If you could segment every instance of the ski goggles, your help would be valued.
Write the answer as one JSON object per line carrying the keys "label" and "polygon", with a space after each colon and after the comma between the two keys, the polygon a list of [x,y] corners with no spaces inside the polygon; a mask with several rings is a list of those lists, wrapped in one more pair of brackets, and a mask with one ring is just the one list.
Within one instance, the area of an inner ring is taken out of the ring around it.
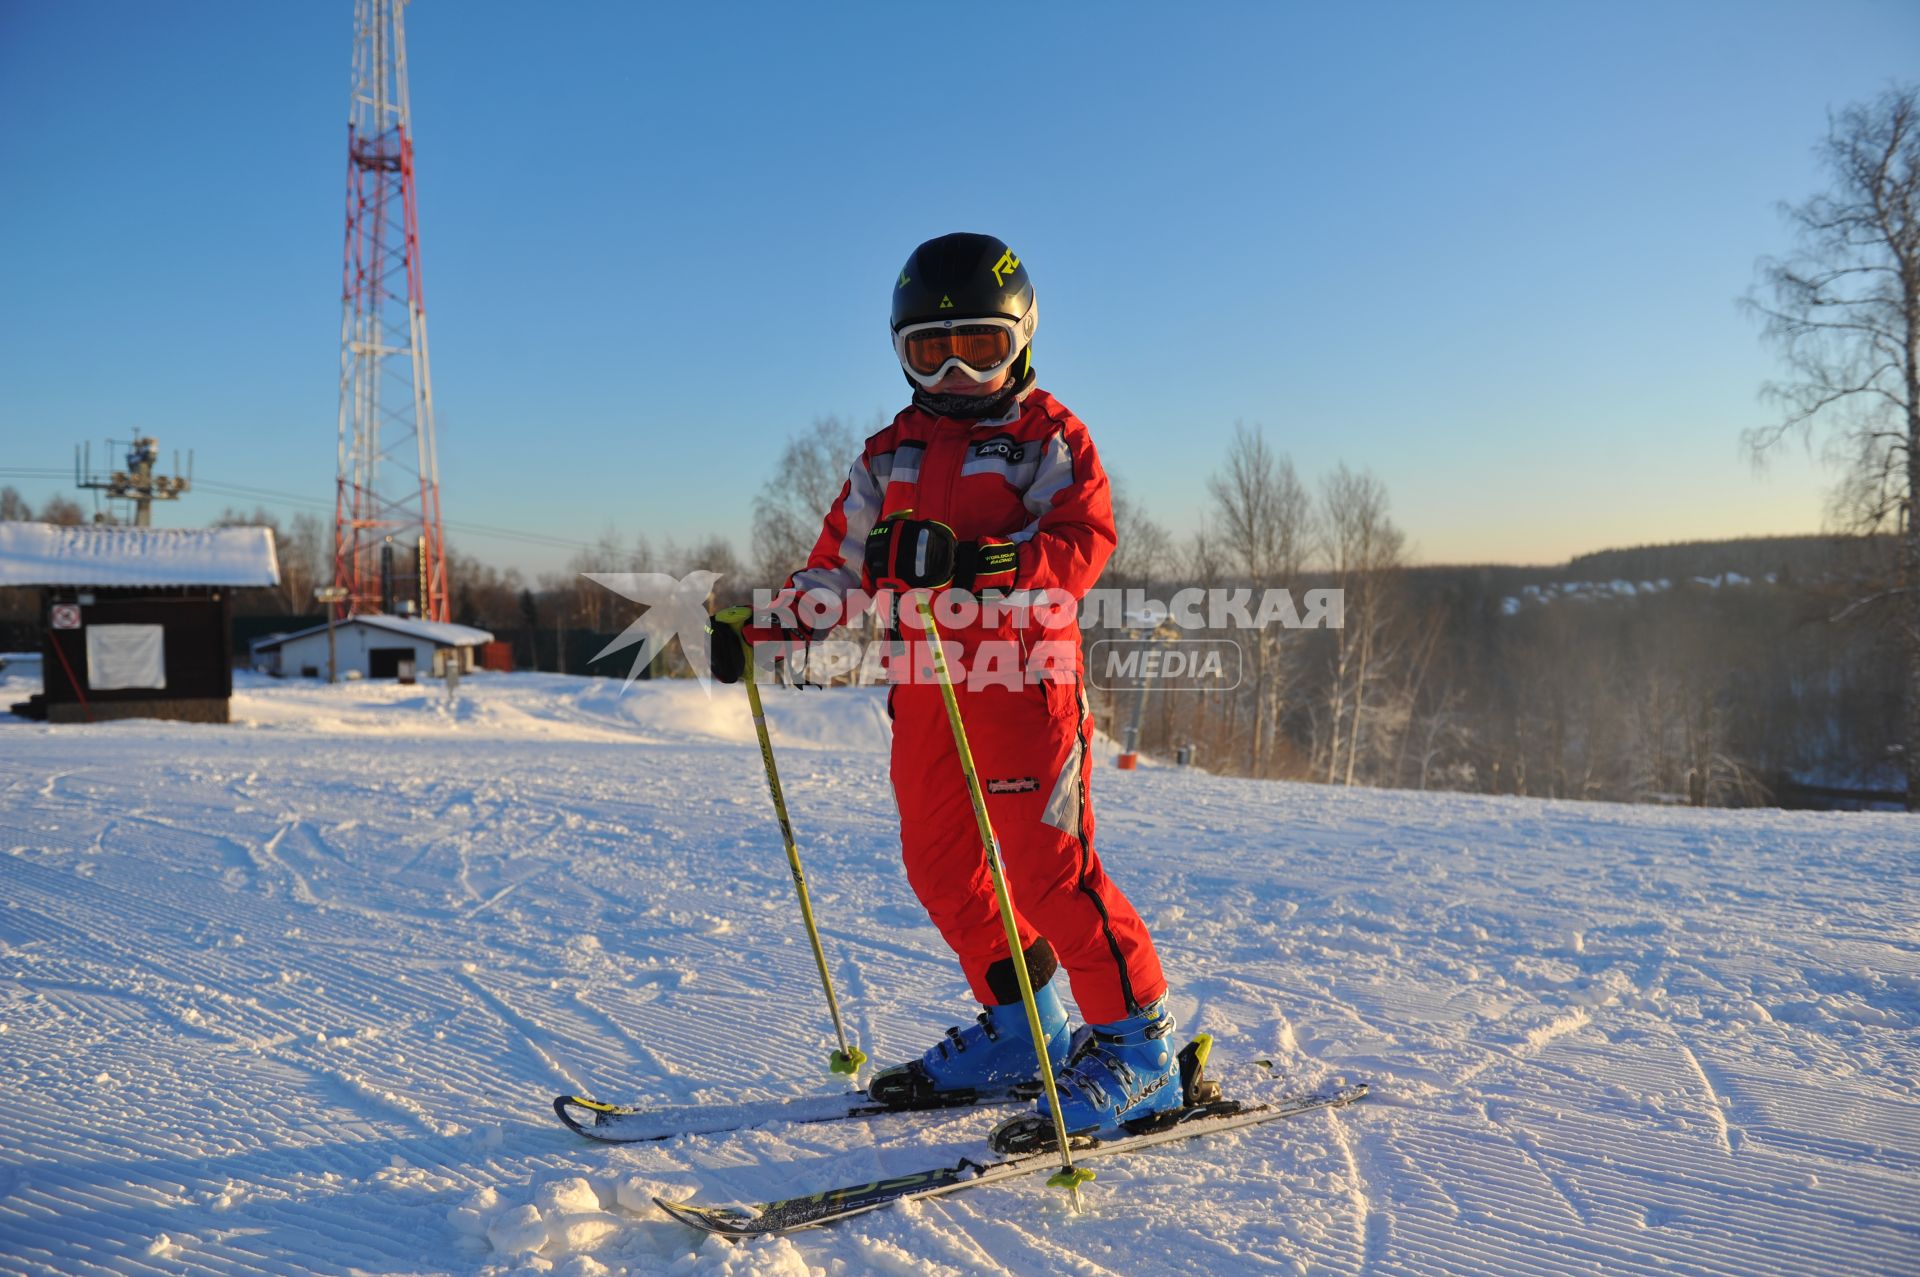
{"label": "ski goggles", "polygon": [[1008,369],[1026,346],[1036,326],[1037,304],[1019,321],[996,316],[934,321],[908,325],[894,333],[895,351],[903,367],[916,382],[929,387],[939,382],[952,367],[959,367],[976,384],[990,381]]}

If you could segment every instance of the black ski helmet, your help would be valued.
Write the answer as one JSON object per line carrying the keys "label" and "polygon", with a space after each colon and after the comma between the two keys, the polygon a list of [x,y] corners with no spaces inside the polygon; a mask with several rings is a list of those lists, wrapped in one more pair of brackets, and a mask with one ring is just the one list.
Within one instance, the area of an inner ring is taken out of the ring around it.
{"label": "black ski helmet", "polygon": [[1004,242],[993,236],[956,232],[927,241],[914,250],[899,273],[893,293],[890,328],[896,332],[909,324],[990,315],[1015,320],[1024,319],[1034,307],[1034,292],[1023,263]]}
{"label": "black ski helmet", "polygon": [[917,405],[938,415],[979,418],[995,417],[1034,384],[1031,340],[1037,324],[1036,296],[1023,263],[1002,240],[992,236],[972,233],[953,233],[924,242],[912,252],[896,278],[891,310],[891,330],[896,336],[896,355],[901,329],[920,323],[962,321],[969,318],[998,317],[1016,322],[1010,375],[1004,388],[988,398],[934,393],[921,386],[902,360],[902,369]]}

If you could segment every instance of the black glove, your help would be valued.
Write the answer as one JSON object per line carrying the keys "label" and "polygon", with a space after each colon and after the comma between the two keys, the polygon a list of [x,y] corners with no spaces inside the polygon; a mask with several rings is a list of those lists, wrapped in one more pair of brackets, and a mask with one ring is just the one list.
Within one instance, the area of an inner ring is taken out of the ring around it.
{"label": "black glove", "polygon": [[947,586],[953,579],[957,544],[952,528],[936,521],[896,517],[876,524],[866,539],[863,584],[870,590],[900,591]]}
{"label": "black glove", "polygon": [[790,655],[794,649],[803,650],[819,636],[807,631],[776,624],[762,626],[751,623],[751,609],[744,607],[731,607],[714,614],[708,621],[709,672],[718,683],[731,684],[739,682],[751,657],[751,647],[760,644],[776,644],[781,650],[775,658]]}
{"label": "black glove", "polygon": [[956,588],[966,590],[981,598],[991,594],[1006,594],[1013,589],[1018,567],[1018,547],[1012,542],[988,539],[975,542],[962,542],[957,548],[952,584]]}

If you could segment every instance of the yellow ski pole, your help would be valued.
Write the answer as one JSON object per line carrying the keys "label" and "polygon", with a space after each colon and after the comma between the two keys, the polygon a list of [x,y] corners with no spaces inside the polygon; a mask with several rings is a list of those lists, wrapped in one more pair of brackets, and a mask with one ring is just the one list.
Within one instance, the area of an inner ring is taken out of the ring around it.
{"label": "yellow ski pole", "polygon": [[[812,909],[805,877],[778,775],[761,698],[757,688],[753,657],[749,648],[743,676],[768,782],[804,924],[816,963],[839,1046],[829,1059],[830,1071],[854,1076],[869,1057],[848,1041]],[[713,615],[713,622],[731,627],[737,634],[753,615],[749,606],[725,608]]]}
{"label": "yellow ski pole", "polygon": [[1096,1178],[1092,1170],[1074,1167],[1053,1071],[1034,998],[1030,974],[1019,937],[1014,908],[1001,859],[1000,849],[984,800],[959,707],[926,590],[918,592],[917,607],[930,645],[935,676],[941,690],[993,883],[1013,965],[1035,1047],[1041,1079],[1053,1119],[1057,1141],[1063,1160],[1062,1168],[1047,1180],[1049,1185],[1069,1190],[1076,1211],[1081,1208],[1080,1185]]}

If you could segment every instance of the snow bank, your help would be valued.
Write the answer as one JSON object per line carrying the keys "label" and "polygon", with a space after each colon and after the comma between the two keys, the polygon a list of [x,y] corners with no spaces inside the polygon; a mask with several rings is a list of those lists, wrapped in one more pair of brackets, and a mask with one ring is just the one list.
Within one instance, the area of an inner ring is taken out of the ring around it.
{"label": "snow bank", "polygon": [[[251,672],[237,673],[232,718],[245,727],[306,734],[408,737],[460,736],[472,740],[527,740],[649,744],[705,742],[749,744],[756,740],[745,692],[737,687],[702,688],[696,681],[675,679],[641,681],[624,690],[620,679],[534,673],[484,673],[464,677],[452,699],[438,681],[404,686],[396,682],[360,680],[330,685],[318,679],[277,679]],[[781,748],[887,749],[891,740],[883,688],[841,688],[804,691],[769,687],[762,692],[772,729]]]}

